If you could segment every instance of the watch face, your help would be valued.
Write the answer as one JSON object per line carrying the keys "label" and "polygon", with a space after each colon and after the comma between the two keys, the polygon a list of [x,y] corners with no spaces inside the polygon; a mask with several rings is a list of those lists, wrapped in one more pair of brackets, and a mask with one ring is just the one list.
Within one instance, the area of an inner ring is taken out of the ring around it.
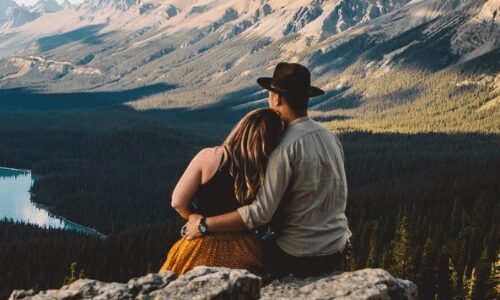
{"label": "watch face", "polygon": [[199,225],[199,229],[200,233],[204,234],[205,232],[206,234],[207,229],[206,225],[201,223]]}

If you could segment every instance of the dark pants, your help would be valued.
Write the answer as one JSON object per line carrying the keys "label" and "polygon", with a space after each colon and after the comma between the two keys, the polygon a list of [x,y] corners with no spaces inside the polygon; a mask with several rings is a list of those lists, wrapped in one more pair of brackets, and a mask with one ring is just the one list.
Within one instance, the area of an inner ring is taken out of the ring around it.
{"label": "dark pants", "polygon": [[338,271],[345,271],[347,264],[347,257],[350,247],[349,243],[344,250],[331,255],[323,256],[299,257],[293,256],[282,250],[276,243],[274,238],[263,241],[264,253],[263,263],[271,274],[271,279],[279,278],[287,275],[292,274],[298,277],[318,276],[327,273]]}

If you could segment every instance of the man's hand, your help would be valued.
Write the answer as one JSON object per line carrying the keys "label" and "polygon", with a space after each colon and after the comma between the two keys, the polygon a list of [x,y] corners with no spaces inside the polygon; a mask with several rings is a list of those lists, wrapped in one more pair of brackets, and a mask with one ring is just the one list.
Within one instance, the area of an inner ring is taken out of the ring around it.
{"label": "man's hand", "polygon": [[186,226],[185,235],[186,233],[186,239],[188,240],[192,240],[201,237],[202,235],[199,231],[198,227],[200,223],[202,216],[198,214],[191,214],[188,221],[185,226]]}

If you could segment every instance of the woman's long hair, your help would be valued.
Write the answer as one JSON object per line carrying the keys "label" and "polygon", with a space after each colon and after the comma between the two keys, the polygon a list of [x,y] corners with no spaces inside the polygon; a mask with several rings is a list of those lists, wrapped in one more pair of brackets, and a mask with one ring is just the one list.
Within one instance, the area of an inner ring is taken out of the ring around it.
{"label": "woman's long hair", "polygon": [[278,112],[268,108],[264,108],[254,110],[247,114],[235,127],[224,142],[224,155],[223,164],[229,163],[230,173],[234,180],[234,186],[236,199],[243,205],[248,204],[256,195],[263,181],[268,159],[272,151],[278,146],[285,128],[285,124]]}

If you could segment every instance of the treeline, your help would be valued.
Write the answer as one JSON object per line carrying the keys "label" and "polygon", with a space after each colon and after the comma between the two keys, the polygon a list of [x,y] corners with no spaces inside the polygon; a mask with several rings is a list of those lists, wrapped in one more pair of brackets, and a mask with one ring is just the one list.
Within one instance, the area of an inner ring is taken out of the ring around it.
{"label": "treeline", "polygon": [[82,274],[89,278],[110,281],[126,282],[130,279],[151,272],[157,272],[166,258],[169,249],[179,237],[180,222],[176,221],[167,221],[162,223],[143,225],[129,229],[118,234],[112,234],[105,239],[57,229],[42,229],[36,226],[10,222],[6,220],[0,220],[0,299],[7,299],[13,289],[30,289],[41,290],[61,287],[66,279],[71,275],[69,270],[74,261],[77,265],[77,275]]}
{"label": "treeline", "polygon": [[[206,135],[188,128],[172,127],[160,123],[152,125],[150,120],[146,121],[135,117],[131,121],[120,119],[101,120],[101,116],[79,117],[81,123],[67,127],[58,122],[52,127],[45,125],[41,128],[12,128],[8,126],[0,126],[0,166],[25,168],[30,169],[38,177],[31,190],[33,201],[49,207],[51,212],[65,217],[77,223],[94,228],[103,233],[117,232],[129,227],[146,223],[160,222],[172,217],[175,213],[170,206],[171,193],[180,176],[191,159],[201,147],[218,144],[221,140],[216,134]],[[85,128],[81,124],[95,123],[95,128]],[[102,122],[103,127],[97,127]]]}
{"label": "treeline", "polygon": [[[1,224],[0,249],[0,285],[3,289],[59,287],[73,261],[88,277],[110,281],[124,281],[152,270],[159,268],[169,246],[178,236],[178,224],[148,225],[134,231],[129,229],[145,224],[163,222],[175,215],[169,206],[169,194],[188,161],[199,148],[220,142],[229,129],[213,130],[211,134],[179,127],[173,128],[159,124],[145,126],[136,118],[134,122],[101,121],[108,126],[92,130],[82,125],[74,126],[44,126],[0,124],[0,165],[32,169],[41,176],[33,188],[34,200],[51,206],[53,211],[79,223],[113,234],[105,241],[68,232],[39,230],[31,226]],[[401,277],[410,279],[419,285],[422,299],[498,299],[495,288],[498,284],[499,220],[500,139],[498,135],[464,134],[381,134],[355,132],[341,134],[345,152],[349,186],[348,216],[353,235],[354,254],[351,263],[351,268],[382,267]]]}
{"label": "treeline", "polygon": [[[412,68],[401,68],[380,76],[372,76],[354,75],[349,82],[349,88],[332,93],[312,102],[313,115],[325,121],[330,129],[348,131],[371,130],[375,132],[399,132],[404,133],[439,132],[455,133],[460,132],[485,133],[500,134],[500,106],[495,105],[495,99],[500,96],[500,92],[497,87],[498,81],[495,77],[500,67],[497,58],[481,57],[474,60],[481,66],[494,66],[491,72],[487,71],[476,74],[472,74],[458,68],[441,70],[433,73]],[[481,59],[490,59],[490,61],[480,63]]]}
{"label": "treeline", "polygon": [[464,134],[460,135],[430,134],[409,135],[357,133],[343,135],[349,186],[348,216],[353,234],[354,255],[351,261],[351,268],[380,267],[387,269],[396,276],[409,279],[417,283],[421,299],[498,299],[500,274],[499,248],[500,244],[500,188],[498,184],[500,177],[500,138],[495,135],[484,135]]}

